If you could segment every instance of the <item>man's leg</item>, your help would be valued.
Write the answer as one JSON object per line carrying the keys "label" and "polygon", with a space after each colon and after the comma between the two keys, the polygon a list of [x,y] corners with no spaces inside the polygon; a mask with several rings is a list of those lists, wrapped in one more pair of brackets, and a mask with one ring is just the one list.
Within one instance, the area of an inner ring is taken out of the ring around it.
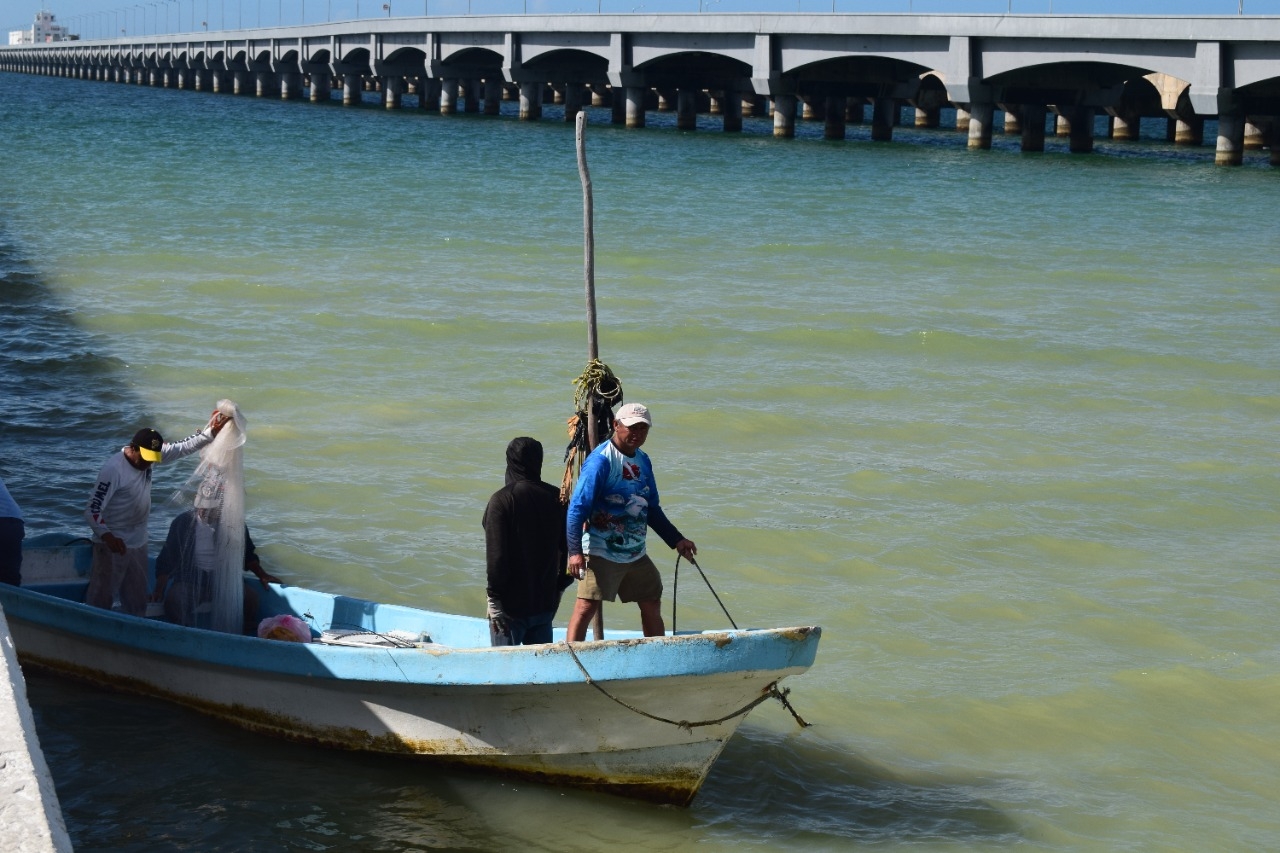
{"label": "man's leg", "polygon": [[517,642],[524,645],[531,645],[551,643],[553,636],[553,623],[555,611],[538,614],[520,620],[523,624],[522,635]]}
{"label": "man's leg", "polygon": [[661,611],[661,599],[641,601],[637,602],[640,610],[642,629],[645,636],[661,636],[665,634],[665,626]]}
{"label": "man's leg", "polygon": [[124,563],[119,592],[122,612],[136,616],[145,616],[148,593],[147,586],[147,550],[145,546],[137,549],[129,549],[121,559]]}
{"label": "man's leg", "polygon": [[574,642],[581,642],[585,640],[588,626],[601,606],[601,600],[578,598],[575,602],[575,608],[570,620],[566,635],[568,640]]}
{"label": "man's leg", "polygon": [[85,602],[91,606],[110,610],[122,576],[122,569],[117,571],[117,556],[110,551],[105,544],[96,541],[92,546],[92,561]]}

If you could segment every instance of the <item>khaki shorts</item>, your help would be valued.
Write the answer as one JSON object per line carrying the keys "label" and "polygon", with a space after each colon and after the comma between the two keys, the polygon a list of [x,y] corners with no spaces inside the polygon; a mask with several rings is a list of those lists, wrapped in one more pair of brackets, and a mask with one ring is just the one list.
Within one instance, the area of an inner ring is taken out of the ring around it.
{"label": "khaki shorts", "polygon": [[660,600],[663,592],[662,580],[657,568],[647,554],[630,563],[617,563],[598,556],[587,555],[587,566],[584,577],[578,584],[576,597],[591,600],[632,602]]}

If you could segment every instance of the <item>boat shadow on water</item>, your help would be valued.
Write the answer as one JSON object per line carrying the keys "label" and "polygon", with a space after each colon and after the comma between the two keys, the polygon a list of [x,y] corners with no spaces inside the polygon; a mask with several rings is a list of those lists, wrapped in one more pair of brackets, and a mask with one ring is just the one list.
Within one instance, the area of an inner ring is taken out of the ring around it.
{"label": "boat shadow on water", "polygon": [[1026,840],[1022,826],[993,802],[1021,799],[1025,781],[1009,777],[989,776],[964,777],[896,770],[849,752],[847,747],[824,739],[816,731],[780,733],[744,725],[726,748],[691,810],[704,830],[742,836],[763,836],[813,849],[857,843],[927,841],[1002,844]]}

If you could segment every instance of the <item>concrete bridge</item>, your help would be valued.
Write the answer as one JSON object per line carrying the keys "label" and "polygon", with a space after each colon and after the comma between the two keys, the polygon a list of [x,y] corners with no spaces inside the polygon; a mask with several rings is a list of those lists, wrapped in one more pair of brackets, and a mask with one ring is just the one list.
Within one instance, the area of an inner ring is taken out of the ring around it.
{"label": "concrete bridge", "polygon": [[424,110],[497,113],[501,98],[518,98],[520,119],[535,120],[548,97],[563,104],[569,121],[585,103],[613,107],[613,121],[643,128],[647,109],[674,109],[679,127],[692,128],[699,111],[721,115],[725,131],[741,130],[743,114],[772,114],[775,136],[793,136],[797,119],[822,120],[827,138],[844,138],[848,123],[870,121],[872,139],[889,140],[905,106],[914,107],[917,126],[937,126],[940,110],[951,106],[971,148],[990,148],[995,114],[1003,111],[1005,133],[1020,133],[1023,150],[1043,150],[1047,123],[1078,152],[1092,150],[1097,115],[1106,114],[1113,138],[1135,138],[1142,117],[1163,117],[1172,140],[1202,145],[1205,118],[1217,120],[1215,163],[1239,165],[1245,147],[1271,146],[1271,165],[1280,165],[1280,17],[1184,17],[844,14],[642,14],[620,15],[416,17],[0,47],[0,70],[263,96],[328,100],[340,89],[344,103],[358,103],[369,88],[379,91],[387,108],[399,108],[403,93],[413,93]]}

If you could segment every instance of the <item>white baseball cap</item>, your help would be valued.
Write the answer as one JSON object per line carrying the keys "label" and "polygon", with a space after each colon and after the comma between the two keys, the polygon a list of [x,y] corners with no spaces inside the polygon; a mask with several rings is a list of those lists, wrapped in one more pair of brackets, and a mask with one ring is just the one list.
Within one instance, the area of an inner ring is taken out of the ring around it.
{"label": "white baseball cap", "polygon": [[620,423],[628,427],[641,422],[646,424],[652,426],[652,420],[648,408],[643,405],[635,403],[623,405],[615,415],[615,421]]}

